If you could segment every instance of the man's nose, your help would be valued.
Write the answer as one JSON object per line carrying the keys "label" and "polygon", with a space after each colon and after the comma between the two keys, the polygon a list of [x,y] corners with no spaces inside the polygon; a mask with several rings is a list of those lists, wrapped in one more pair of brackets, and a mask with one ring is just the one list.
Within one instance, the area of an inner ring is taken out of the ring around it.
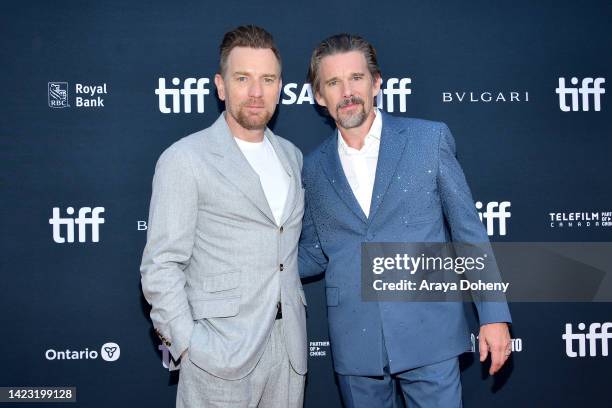
{"label": "man's nose", "polygon": [[258,81],[252,81],[249,88],[249,96],[252,97],[261,97],[262,95],[262,86],[260,82]]}
{"label": "man's nose", "polygon": [[344,81],[341,86],[342,86],[342,95],[344,98],[348,98],[352,96],[353,96],[352,86],[351,85],[349,81]]}

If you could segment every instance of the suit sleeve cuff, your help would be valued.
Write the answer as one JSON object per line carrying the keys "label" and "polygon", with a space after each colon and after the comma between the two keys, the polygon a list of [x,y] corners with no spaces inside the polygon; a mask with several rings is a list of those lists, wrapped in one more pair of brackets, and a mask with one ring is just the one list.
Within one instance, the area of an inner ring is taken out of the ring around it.
{"label": "suit sleeve cuff", "polygon": [[188,310],[182,313],[169,323],[169,330],[170,346],[167,346],[174,360],[178,361],[184,351],[188,348],[194,326],[194,322],[190,311]]}
{"label": "suit sleeve cuff", "polygon": [[481,302],[479,305],[477,304],[479,322],[480,326],[487,324],[494,323],[512,323],[510,312],[508,306],[506,302]]}

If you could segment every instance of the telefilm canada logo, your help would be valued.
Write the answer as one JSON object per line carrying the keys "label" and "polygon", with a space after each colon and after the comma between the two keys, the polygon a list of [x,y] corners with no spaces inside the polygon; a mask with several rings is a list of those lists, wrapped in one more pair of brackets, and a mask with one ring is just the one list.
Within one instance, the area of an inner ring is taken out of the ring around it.
{"label": "telefilm canada logo", "polygon": [[72,349],[68,348],[60,350],[52,349],[47,349],[45,352],[45,358],[50,361],[63,360],[69,361],[78,360],[95,360],[99,358],[108,362],[113,362],[118,360],[121,354],[120,346],[114,342],[106,342],[99,349],[87,347],[83,349]]}
{"label": "telefilm canada logo", "polygon": [[[187,78],[183,80],[175,76],[169,82],[165,77],[160,77],[154,94],[158,96],[158,103],[159,111],[164,114],[175,113],[192,113],[195,104],[195,113],[205,113],[205,96],[214,94],[210,78]],[[381,89],[376,98],[377,107],[388,112],[407,112],[407,96],[412,93],[410,86],[412,78],[388,78],[383,80]],[[307,83],[291,83],[283,84],[280,97],[279,103],[285,105],[297,105],[308,104],[312,105],[316,103],[311,85]]]}
{"label": "telefilm canada logo", "polygon": [[549,228],[562,229],[583,229],[604,228],[608,228],[612,227],[612,211],[582,211],[578,212],[552,212],[548,213]]}
{"label": "telefilm canada logo", "polygon": [[[107,83],[97,84],[89,84],[75,83],[73,91],[69,91],[69,82],[48,82],[48,106],[51,108],[67,108],[71,107],[80,108],[104,108],[105,98],[108,94],[108,87]],[[70,105],[70,94],[74,94],[74,99]]]}
{"label": "telefilm canada logo", "polygon": [[587,77],[580,80],[576,77],[572,77],[569,81],[572,86],[569,86],[566,82],[566,78],[560,77],[558,80],[558,86],[555,90],[559,97],[559,107],[561,111],[565,112],[588,111],[592,110],[597,112],[601,110],[601,103],[602,95],[606,93],[602,85],[605,83],[605,78],[599,77],[597,78]]}
{"label": "telefilm canada logo", "polygon": [[565,342],[565,352],[567,356],[571,358],[582,357],[587,357],[587,348],[588,350],[588,357],[596,357],[600,356],[607,357],[609,354],[609,342],[612,337],[612,322],[598,323],[591,323],[588,327],[588,332],[586,324],[581,322],[577,326],[578,331],[574,331],[572,323],[565,324],[565,332],[561,337]]}

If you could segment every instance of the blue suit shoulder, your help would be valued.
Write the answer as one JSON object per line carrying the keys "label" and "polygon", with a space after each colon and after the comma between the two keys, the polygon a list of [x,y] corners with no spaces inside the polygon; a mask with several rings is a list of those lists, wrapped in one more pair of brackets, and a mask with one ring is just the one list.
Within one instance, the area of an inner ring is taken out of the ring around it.
{"label": "blue suit shoulder", "polygon": [[383,130],[387,126],[396,131],[400,132],[407,129],[415,131],[420,135],[427,135],[431,133],[439,134],[447,130],[448,126],[443,122],[417,118],[395,116],[387,113],[383,113]]}
{"label": "blue suit shoulder", "polygon": [[[424,119],[419,118],[403,117],[394,116],[383,112],[383,131],[385,131],[385,125],[399,134],[404,135],[410,134],[414,142],[418,143],[433,144],[438,147],[447,146],[453,151],[455,144],[454,139],[447,125],[443,122]],[[403,132],[409,128],[410,132]]]}

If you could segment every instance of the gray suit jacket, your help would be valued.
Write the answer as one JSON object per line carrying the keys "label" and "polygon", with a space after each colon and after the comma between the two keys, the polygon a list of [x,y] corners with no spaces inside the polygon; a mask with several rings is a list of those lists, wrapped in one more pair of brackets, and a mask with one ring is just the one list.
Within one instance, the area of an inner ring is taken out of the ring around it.
{"label": "gray suit jacket", "polygon": [[255,366],[263,353],[275,320],[278,300],[282,301],[282,307],[285,342],[290,361],[296,372],[305,374],[307,358],[305,316],[305,297],[298,273],[297,250],[304,208],[304,191],[301,185],[302,154],[292,143],[275,135],[267,128],[265,133],[290,178],[290,186],[281,223],[277,225],[267,202],[257,174],[250,166],[234,140],[223,113],[212,126],[182,139],[170,146],[159,158],[154,175],[146,244],[141,265],[142,289],[145,297],[152,307],[150,315],[157,333],[176,361],[188,347],[190,359],[199,367],[218,377],[231,380],[245,377]]}

